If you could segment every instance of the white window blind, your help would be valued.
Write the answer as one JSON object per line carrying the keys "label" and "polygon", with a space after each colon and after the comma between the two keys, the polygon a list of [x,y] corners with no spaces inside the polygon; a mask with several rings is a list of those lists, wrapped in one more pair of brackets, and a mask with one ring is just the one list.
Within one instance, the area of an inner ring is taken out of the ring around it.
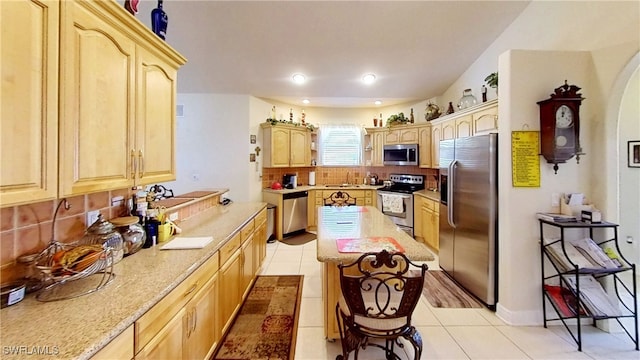
{"label": "white window blind", "polygon": [[326,166],[357,166],[361,165],[362,157],[362,132],[361,128],[355,125],[321,125],[319,132],[319,156],[320,164]]}

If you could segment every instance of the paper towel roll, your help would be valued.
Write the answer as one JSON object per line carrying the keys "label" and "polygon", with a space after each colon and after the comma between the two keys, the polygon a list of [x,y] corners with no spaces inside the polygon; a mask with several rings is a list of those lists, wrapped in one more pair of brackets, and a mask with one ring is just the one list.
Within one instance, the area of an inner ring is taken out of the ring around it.
{"label": "paper towel roll", "polygon": [[315,175],[315,171],[310,171],[309,174],[309,185],[314,186],[315,186],[316,182]]}

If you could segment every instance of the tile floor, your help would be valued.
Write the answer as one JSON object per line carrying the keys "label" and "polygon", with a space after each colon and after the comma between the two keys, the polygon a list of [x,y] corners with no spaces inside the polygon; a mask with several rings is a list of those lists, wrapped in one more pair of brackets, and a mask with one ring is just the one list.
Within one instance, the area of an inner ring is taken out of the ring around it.
{"label": "tile floor", "polygon": [[[640,352],[634,350],[633,343],[625,333],[607,333],[590,326],[583,327],[583,352],[578,352],[575,343],[562,325],[546,328],[540,327],[516,327],[506,325],[489,309],[446,309],[434,308],[423,298],[417,308],[414,323],[418,328],[424,340],[422,359],[640,359]],[[316,258],[316,242],[312,241],[303,245],[291,246],[277,241],[267,245],[267,256],[261,274],[305,274],[295,359],[334,359],[341,351],[339,340],[332,343],[323,338],[321,278],[320,265]],[[369,348],[360,354],[360,359],[383,359],[381,351],[373,348]],[[437,261],[428,263],[430,269],[438,269]]]}

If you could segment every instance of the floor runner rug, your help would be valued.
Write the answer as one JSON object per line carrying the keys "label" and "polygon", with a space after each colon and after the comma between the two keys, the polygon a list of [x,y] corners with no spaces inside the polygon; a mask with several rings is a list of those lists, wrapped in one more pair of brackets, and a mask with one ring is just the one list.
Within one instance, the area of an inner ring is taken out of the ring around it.
{"label": "floor runner rug", "polygon": [[292,246],[301,245],[302,245],[311,241],[315,240],[317,237],[317,235],[312,233],[304,232],[283,239],[282,242]]}
{"label": "floor runner rug", "polygon": [[230,329],[221,342],[213,359],[231,359],[238,360],[261,359],[294,359],[297,330],[303,282],[303,275],[289,275],[285,276],[258,276],[254,284],[236,317]]}
{"label": "floor runner rug", "polygon": [[427,271],[425,277],[425,283],[423,289],[423,295],[433,307],[442,308],[480,308],[484,306],[481,303],[468,293],[452,280],[442,271]]}

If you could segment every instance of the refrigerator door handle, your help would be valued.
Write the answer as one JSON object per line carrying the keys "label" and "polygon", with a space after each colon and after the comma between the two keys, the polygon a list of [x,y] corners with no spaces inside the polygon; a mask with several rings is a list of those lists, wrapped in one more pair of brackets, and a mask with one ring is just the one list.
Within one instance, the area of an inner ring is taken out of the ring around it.
{"label": "refrigerator door handle", "polygon": [[447,204],[448,202],[447,211],[447,220],[450,226],[455,229],[456,227],[454,220],[454,199],[455,175],[455,168],[458,162],[457,160],[452,160],[448,167],[448,172],[449,176],[447,190]]}

